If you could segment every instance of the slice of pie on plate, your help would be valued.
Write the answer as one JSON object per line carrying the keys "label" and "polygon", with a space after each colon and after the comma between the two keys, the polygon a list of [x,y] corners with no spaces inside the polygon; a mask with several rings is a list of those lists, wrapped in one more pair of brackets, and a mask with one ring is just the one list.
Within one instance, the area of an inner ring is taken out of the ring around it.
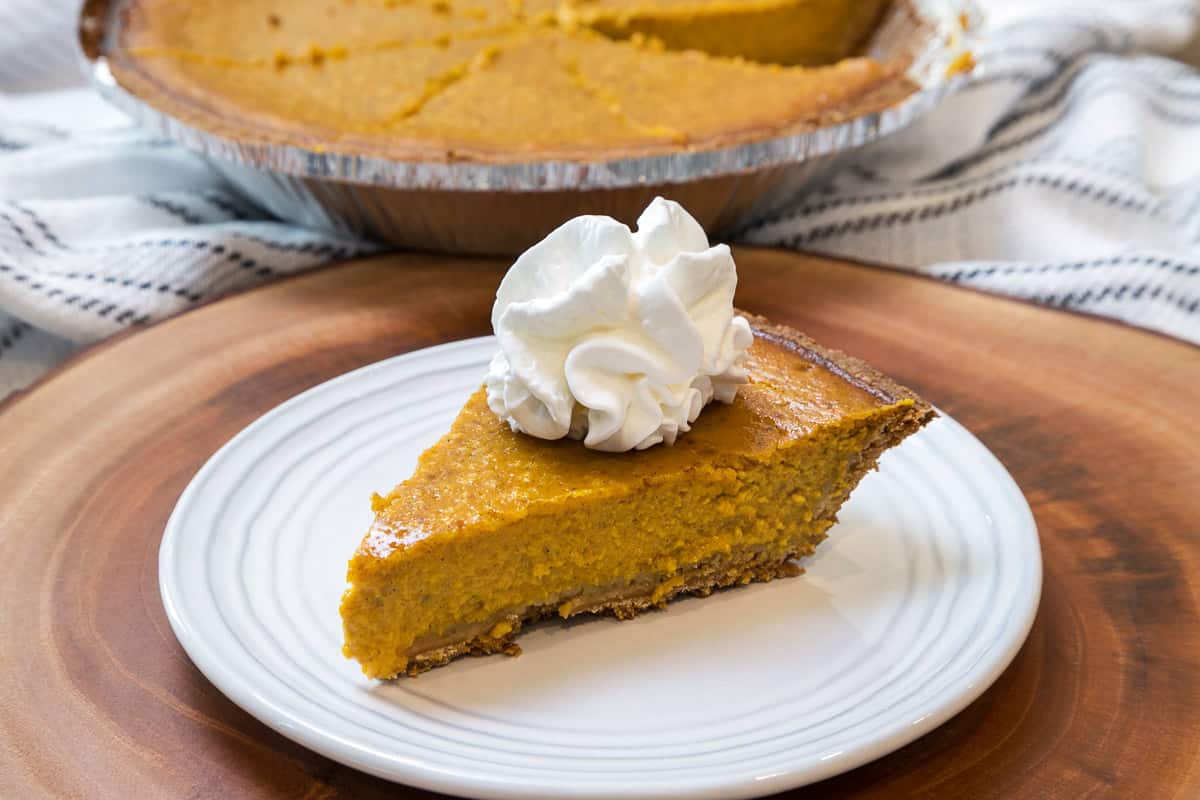
{"label": "slice of pie on plate", "polygon": [[747,315],[754,334],[745,362],[748,380],[731,404],[712,403],[674,444],[621,453],[596,452],[571,439],[548,441],[515,432],[489,409],[485,389],[472,396],[445,437],[423,454],[413,476],[373,503],[377,518],[351,560],[342,606],[346,655],[357,660],[370,678],[387,678],[424,671],[462,655],[519,651],[514,640],[524,625],[544,617],[605,613],[624,619],[684,594],[705,595],[717,588],[799,574],[795,559],[810,555],[827,534],[847,497],[884,451],[903,440],[935,416],[928,403],[860,361],[823,348],[790,328]]}

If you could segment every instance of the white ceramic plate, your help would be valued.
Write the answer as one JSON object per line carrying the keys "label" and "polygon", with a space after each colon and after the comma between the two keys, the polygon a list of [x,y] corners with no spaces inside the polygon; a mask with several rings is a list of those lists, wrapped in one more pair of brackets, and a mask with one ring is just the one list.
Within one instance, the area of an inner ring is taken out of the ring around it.
{"label": "white ceramic plate", "polygon": [[360,369],[301,394],[250,425],[207,463],[184,492],[167,526],[160,552],[160,588],[173,631],[201,671],[233,701],[280,733],[342,763],[410,785],[476,797],[750,797],[820,780],[884,755],[940,725],[984,691],[1010,662],[1028,633],[1040,595],[1040,550],[1032,515],[1018,488],[999,462],[961,426],[944,416],[883,457],[880,471],[865,478],[803,576],[682,601],[627,622],[603,619],[539,625],[520,639],[524,656],[464,659],[413,680],[373,683],[342,655],[338,605],[347,561],[372,519],[367,498],[408,476],[420,452],[439,438],[483,375],[495,345],[490,337],[425,349]]}

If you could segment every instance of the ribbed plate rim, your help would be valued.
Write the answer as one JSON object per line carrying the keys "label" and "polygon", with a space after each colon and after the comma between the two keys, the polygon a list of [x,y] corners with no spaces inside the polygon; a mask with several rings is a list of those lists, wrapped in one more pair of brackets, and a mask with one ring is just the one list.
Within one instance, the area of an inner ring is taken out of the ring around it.
{"label": "ribbed plate rim", "polygon": [[[222,691],[249,712],[288,737],[330,757],[373,774],[430,789],[482,797],[560,797],[565,785],[547,778],[548,783],[519,781],[478,770],[446,768],[433,763],[398,764],[352,747],[305,721],[284,714],[260,693],[245,685],[212,647],[212,643],[198,639],[197,629],[189,622],[186,607],[179,602],[171,579],[178,567],[175,548],[184,534],[190,505],[196,502],[195,494],[209,473],[219,469],[223,458],[256,431],[305,402],[346,383],[369,378],[372,373],[404,366],[420,359],[443,359],[475,350],[490,352],[495,347],[493,337],[480,337],[427,348],[363,367],[303,392],[259,418],[231,440],[196,475],[170,517],[160,550],[160,586],[171,627],[199,668]],[[851,752],[844,753],[815,769],[779,772],[753,780],[677,782],[670,786],[626,784],[597,778],[593,784],[572,786],[578,797],[631,796],[749,797],[789,788],[836,774],[878,757],[912,741],[948,719],[980,695],[1008,665],[1030,631],[1040,595],[1041,565],[1036,529],[1029,506],[1002,465],[981,443],[948,417],[934,424],[952,427],[951,432],[985,464],[1019,523],[1010,535],[1030,538],[1025,545],[1035,559],[1027,564],[1026,593],[1014,600],[1014,623],[1005,629],[1006,641],[993,643],[982,663],[975,664],[968,680],[955,686],[939,706],[902,729],[882,735]]]}

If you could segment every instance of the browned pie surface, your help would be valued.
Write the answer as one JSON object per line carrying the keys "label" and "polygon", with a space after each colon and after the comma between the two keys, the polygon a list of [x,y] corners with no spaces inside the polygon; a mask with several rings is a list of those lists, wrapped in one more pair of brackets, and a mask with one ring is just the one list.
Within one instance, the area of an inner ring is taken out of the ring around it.
{"label": "browned pie surface", "polygon": [[[196,672],[168,629],[157,591],[156,555],[163,524],[182,488],[208,456],[244,425],[294,393],[356,366],[413,348],[487,332],[491,299],[504,264],[392,257],[301,278],[216,304],[93,350],[28,394],[0,407],[0,783],[0,798],[386,798],[427,796],[343,768],[274,734],[229,702]],[[801,329],[823,343],[855,353],[918,391],[975,432],[1011,470],[1032,504],[1042,537],[1046,579],[1041,609],[1028,643],[995,686],[951,722],[895,754],[791,797],[1194,798],[1200,791],[1200,469],[1195,401],[1200,349],[1117,325],[988,297],[898,274],[780,253],[739,250],[739,305]]]}
{"label": "browned pie surface", "polygon": [[896,101],[911,89],[894,66],[852,57],[880,20],[886,0],[344,0],[124,0],[118,33],[108,50],[113,73],[130,90],[171,113],[216,132],[244,138],[396,158],[525,161],[556,157],[599,160],[737,143],[827,123]]}

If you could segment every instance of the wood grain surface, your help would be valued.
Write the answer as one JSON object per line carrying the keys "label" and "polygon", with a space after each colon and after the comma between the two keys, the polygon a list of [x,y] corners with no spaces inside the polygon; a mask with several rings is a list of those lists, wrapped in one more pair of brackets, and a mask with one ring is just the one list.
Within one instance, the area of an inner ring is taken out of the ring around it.
{"label": "wood grain surface", "polygon": [[[0,409],[0,797],[173,798],[387,798],[431,796],[365,776],[307,751],[266,728],[223,697],[193,667],[168,628],[159,597],[155,559],[164,522],[189,478],[216,449],[254,418],[302,390],[360,365],[426,345],[487,333],[490,302],[504,264],[395,255],[329,269],[224,300],[92,349]],[[892,272],[767,251],[739,251],[740,306],[794,325],[827,344],[861,356],[917,389],[973,430],[1011,470],[1032,504],[1042,536],[1046,579],[1040,612],[1027,645],[995,685],[953,721],[892,755],[789,797],[1195,798],[1200,791],[1200,349],[1118,325],[989,297]]]}

